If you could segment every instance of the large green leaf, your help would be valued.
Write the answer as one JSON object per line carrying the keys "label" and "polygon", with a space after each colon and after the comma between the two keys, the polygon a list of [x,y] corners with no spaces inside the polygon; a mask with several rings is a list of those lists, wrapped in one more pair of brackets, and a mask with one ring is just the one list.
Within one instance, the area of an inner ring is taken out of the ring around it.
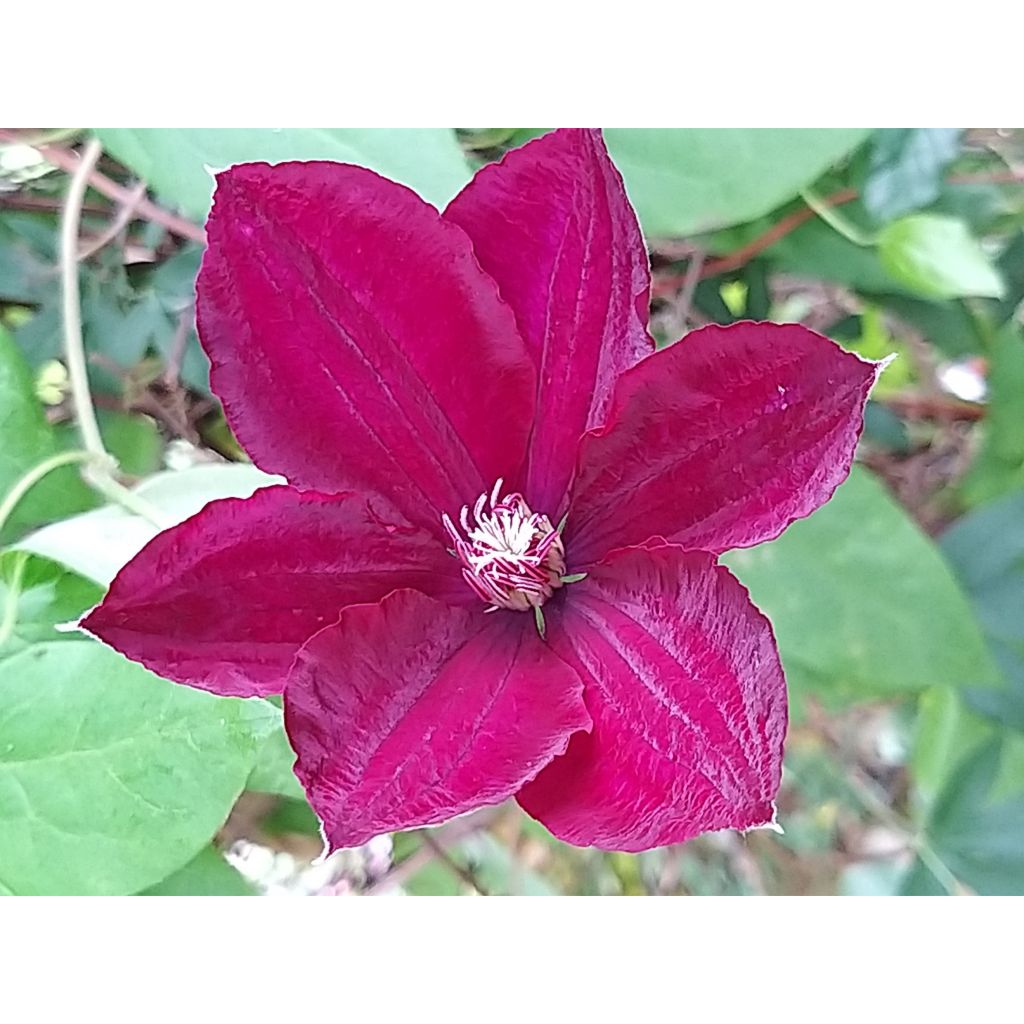
{"label": "large green leaf", "polygon": [[192,860],[179,870],[156,885],[138,894],[146,896],[254,896],[255,891],[245,878],[227,862],[220,852],[210,845],[204,849]]}
{"label": "large green leaf", "polygon": [[868,134],[863,129],[610,129],[605,131],[608,147],[625,180],[627,190],[648,236],[677,236],[701,233],[760,217],[792,197],[853,150]]}
{"label": "large green leaf", "polygon": [[809,518],[795,524],[779,539],[752,549],[730,553],[725,560],[749,588],[754,600],[772,620],[795,702],[809,694],[831,704],[911,693],[937,685],[990,684],[999,678],[969,604],[939,552],[869,474],[857,467],[829,504]]}
{"label": "large green leaf", "polygon": [[[100,583],[107,584],[121,567],[159,532],[151,523],[119,507],[107,506],[42,528],[19,541],[18,548],[51,558]],[[156,474],[137,487],[136,492],[163,513],[170,522],[180,522],[194,514],[210,501],[227,497],[247,497],[260,487],[282,482],[281,478],[268,475],[249,464],[224,464],[201,466]]]}
{"label": "large green leaf", "polygon": [[34,644],[0,663],[0,892],[23,894],[131,894],[158,882],[196,856],[222,824],[246,781],[263,728],[264,703],[223,699],[162,680],[96,642],[85,640]]}
{"label": "large green leaf", "polygon": [[916,214],[904,217],[887,225],[878,236],[878,251],[883,267],[900,283],[925,295],[941,299],[975,296],[1001,297],[1006,289],[1000,275],[962,220],[938,214]]}
{"label": "large green leaf", "polygon": [[197,219],[205,218],[213,192],[213,173],[237,163],[253,161],[326,160],[359,164],[407,185],[433,204],[444,205],[469,179],[471,173],[452,130],[437,128],[415,129],[342,128],[330,129],[289,128],[267,129],[160,128],[156,129],[97,129],[97,133],[105,148],[144,179],[161,197]]}

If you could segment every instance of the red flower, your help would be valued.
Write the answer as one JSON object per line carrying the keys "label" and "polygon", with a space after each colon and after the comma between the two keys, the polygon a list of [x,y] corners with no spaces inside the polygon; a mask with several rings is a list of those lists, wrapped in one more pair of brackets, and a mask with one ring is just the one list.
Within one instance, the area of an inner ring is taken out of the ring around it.
{"label": "red flower", "polygon": [[151,542],[116,578],[106,599],[83,623],[89,631],[167,678],[230,696],[284,692],[286,728],[298,757],[296,771],[333,847],[356,845],[379,833],[434,823],[513,795],[557,836],[571,843],[634,851],[687,839],[709,829],[755,827],[772,821],[786,725],[785,684],[770,626],[716,555],[770,539],[824,503],[847,474],[876,368],[803,327],[751,323],[702,329],[655,355],[647,330],[649,264],[635,217],[597,131],[562,130],[534,142],[481,171],[441,215],[406,189],[360,167],[325,163],[239,165],[220,175],[197,296],[200,333],[213,365],[212,382],[237,435],[258,465],[291,481],[242,500],[221,500]]}

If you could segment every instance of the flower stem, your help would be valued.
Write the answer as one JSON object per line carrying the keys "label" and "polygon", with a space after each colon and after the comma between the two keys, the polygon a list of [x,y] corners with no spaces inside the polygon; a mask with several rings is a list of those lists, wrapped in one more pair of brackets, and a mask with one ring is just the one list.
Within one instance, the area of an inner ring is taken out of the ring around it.
{"label": "flower stem", "polygon": [[79,231],[82,207],[90,176],[98,161],[101,151],[99,140],[92,138],[85,146],[80,160],[72,174],[61,217],[59,262],[62,291],[62,306],[65,356],[78,427],[84,449],[93,462],[83,472],[83,478],[90,486],[109,500],[143,517],[161,529],[170,523],[160,511],[120,483],[115,478],[117,463],[104,446],[90,392],[81,323],[78,260]]}
{"label": "flower stem", "polygon": [[810,189],[806,188],[800,194],[807,206],[813,210],[815,214],[842,236],[854,244],[863,247],[872,247],[876,244],[876,240],[862,231]]}
{"label": "flower stem", "polygon": [[106,455],[90,394],[82,335],[80,305],[78,265],[78,245],[81,211],[89,177],[99,158],[102,149],[97,139],[92,139],[85,145],[79,165],[72,174],[62,214],[60,232],[60,266],[62,290],[62,306],[65,352],[78,428],[86,450],[101,457]]}
{"label": "flower stem", "polygon": [[13,511],[28,491],[37,483],[52,471],[65,465],[76,463],[88,463],[97,457],[93,453],[82,450],[75,450],[56,454],[41,462],[26,472],[14,485],[0,503],[0,533],[2,531]]}

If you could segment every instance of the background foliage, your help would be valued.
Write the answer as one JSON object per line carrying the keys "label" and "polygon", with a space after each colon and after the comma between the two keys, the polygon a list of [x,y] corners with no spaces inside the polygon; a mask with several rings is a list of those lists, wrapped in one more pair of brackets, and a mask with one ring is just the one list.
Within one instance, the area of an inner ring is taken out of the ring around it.
{"label": "background foliage", "polygon": [[[776,627],[794,704],[780,811],[785,835],[724,833],[635,857],[561,846],[512,806],[480,812],[437,830],[396,835],[318,863],[317,825],[290,771],[291,756],[274,702],[219,699],[165,682],[81,634],[61,628],[97,601],[112,576],[160,527],[96,491],[81,471],[62,329],[58,223],[85,130],[0,131],[0,544],[0,893],[217,894],[348,892],[579,894],[708,893],[1024,893],[1024,231],[1024,134],[999,129],[609,130],[606,138],[646,230],[655,274],[652,323],[660,345],[699,325],[745,318],[802,321],[870,358],[898,354],[871,401],[857,468],[829,505],[770,544],[726,556]],[[214,497],[248,493],[272,480],[247,464],[209,391],[206,362],[194,333],[192,295],[214,170],[242,160],[333,159],[369,165],[442,206],[482,164],[543,129],[99,130],[106,156],[88,181],[77,266],[89,384],[106,448],[164,525],[185,518]]]}

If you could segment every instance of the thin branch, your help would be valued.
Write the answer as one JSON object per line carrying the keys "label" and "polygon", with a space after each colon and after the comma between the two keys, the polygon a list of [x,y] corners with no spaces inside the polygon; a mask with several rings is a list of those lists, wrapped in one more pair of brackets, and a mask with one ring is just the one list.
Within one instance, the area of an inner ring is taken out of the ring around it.
{"label": "thin branch", "polygon": [[[148,199],[144,198],[137,204],[136,212],[139,217],[159,224],[175,235],[202,244],[206,241],[205,232],[200,226],[187,219],[163,209]],[[131,198],[132,191],[93,168],[88,175],[88,186],[117,203],[126,204]],[[70,174],[74,174],[79,165],[81,158],[73,152],[60,146],[42,145],[36,147],[49,163]],[[0,142],[21,143],[19,136],[8,129],[0,129]]]}
{"label": "thin branch", "polygon": [[477,878],[475,874],[471,869],[460,864],[453,858],[442,842],[425,830],[419,834],[424,845],[430,848],[438,859],[442,861],[453,873],[480,895],[485,896],[490,894]]}
{"label": "thin branch", "polygon": [[0,533],[18,504],[35,485],[52,471],[63,466],[75,463],[87,463],[96,458],[94,453],[83,450],[75,450],[56,454],[46,459],[30,469],[16,482],[0,503]]}
{"label": "thin branch", "polygon": [[130,223],[134,218],[139,205],[145,195],[146,187],[145,182],[138,182],[131,192],[127,201],[122,204],[106,229],[92,242],[79,250],[77,258],[79,262],[86,260],[107,245],[121,233]]}

